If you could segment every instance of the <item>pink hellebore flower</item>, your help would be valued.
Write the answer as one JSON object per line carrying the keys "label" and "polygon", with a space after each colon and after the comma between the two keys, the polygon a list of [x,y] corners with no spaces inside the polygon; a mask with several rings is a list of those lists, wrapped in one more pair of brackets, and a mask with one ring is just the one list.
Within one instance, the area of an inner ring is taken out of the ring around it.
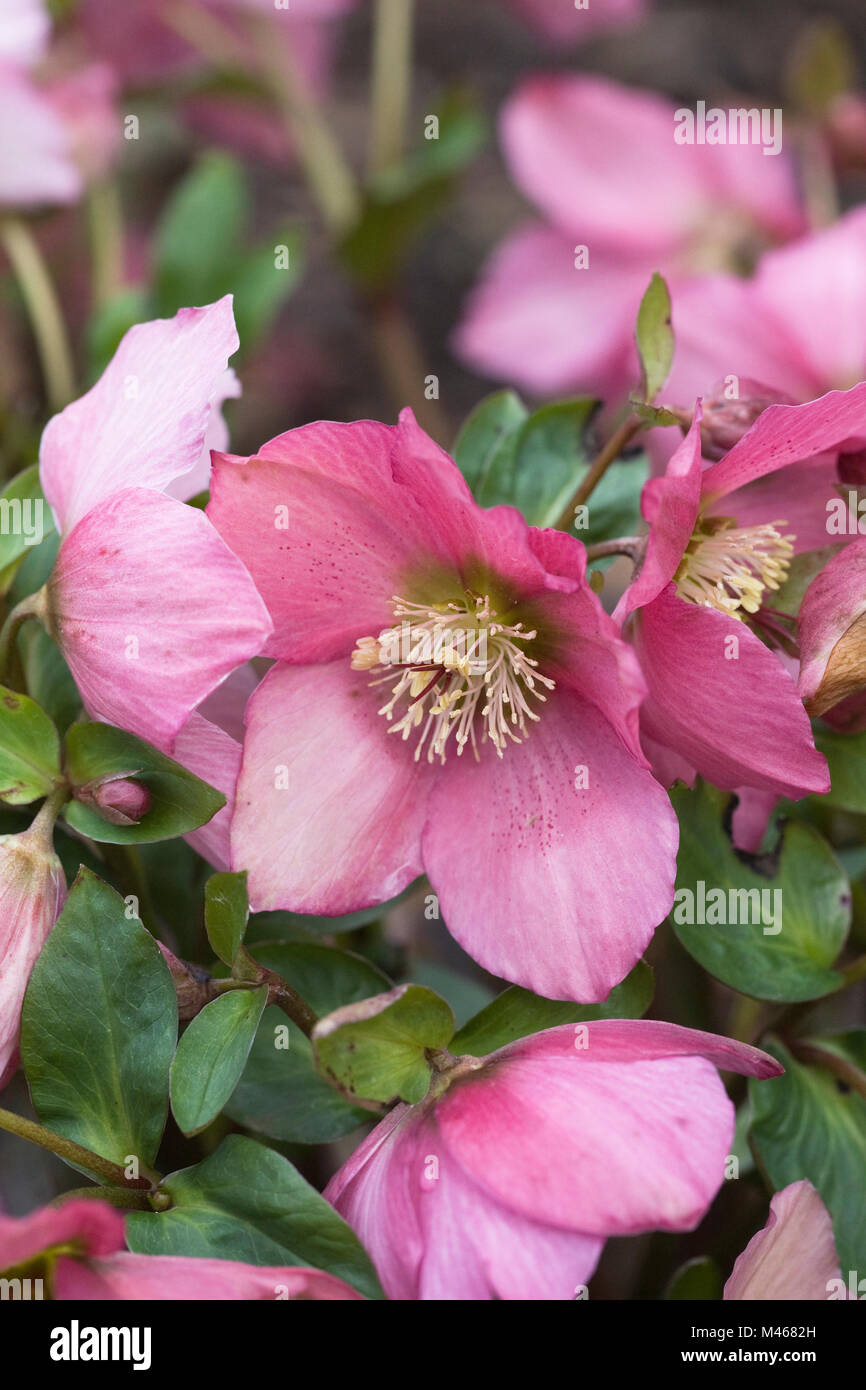
{"label": "pink hellebore flower", "polygon": [[0,1088],[7,1083],[17,1067],[22,1002],[32,968],[59,914],[67,890],[61,864],[53,850],[51,828],[37,817],[32,826],[23,833],[0,836]]}
{"label": "pink hellebore flower", "polygon": [[699,1223],[721,1185],[733,1135],[735,1114],[715,1067],[765,1078],[780,1073],[779,1064],[759,1050],[727,1039],[662,1022],[607,1020],[555,1028],[517,1041],[483,1059],[462,1058],[434,1081],[429,1096],[415,1108],[400,1104],[375,1129],[332,1179],[324,1194],[353,1227],[371,1255],[388,1297],[401,1300],[454,1299],[566,1300],[593,1275],[605,1238],[656,1230],[690,1230]]}
{"label": "pink hellebore flower", "polygon": [[72,1199],[56,1207],[45,1207],[23,1218],[0,1217],[0,1274],[7,1279],[42,1280],[43,1295],[58,1300],[114,1301],[119,1300],[262,1300],[297,1299],[342,1301],[359,1300],[362,1296],[335,1276],[313,1269],[286,1267],[259,1267],[228,1260],[188,1257],[158,1257],[125,1252],[122,1214],[101,1201]]}
{"label": "pink hellebore flower", "polygon": [[844,393],[834,391],[809,405],[770,405],[722,460],[702,468],[699,415],[670,460],[665,477],[650,480],[643,489],[642,510],[650,529],[643,563],[615,612],[636,650],[650,692],[640,712],[643,733],[663,781],[686,775],[689,766],[722,788],[749,786],[792,797],[830,789],[825,760],[814,748],[809,722],[791,678],[782,663],[748,625],[773,639],[779,632],[771,594],[785,579],[793,552],[827,544],[825,499],[832,490],[837,451],[866,430],[866,382]]}
{"label": "pink hellebore flower", "polygon": [[619,396],[639,379],[632,332],[640,299],[654,269],[662,271],[670,281],[676,306],[680,286],[696,273],[733,262],[752,242],[785,239],[798,234],[803,225],[792,170],[784,153],[765,158],[760,145],[680,145],[675,142],[674,105],[657,94],[627,89],[602,78],[556,76],[530,79],[508,101],[501,117],[501,136],[511,175],[524,194],[541,209],[545,220],[521,226],[494,252],[457,331],[456,346],[461,356],[477,369],[546,394],[580,387],[610,398]]}
{"label": "pink hellebore flower", "polygon": [[506,0],[506,5],[550,40],[562,42],[579,41],[597,34],[626,27],[642,17],[648,8],[648,0],[584,0],[580,8],[574,0]]}
{"label": "pink hellebore flower", "polygon": [[249,459],[215,455],[209,518],[250,570],[275,624],[264,654],[277,659],[247,705],[245,746],[232,831],[233,862],[248,870],[253,907],[336,915],[389,899],[424,871],[429,874],[451,932],[488,970],[553,997],[602,999],[635,963],[671,904],[677,826],[667,798],[649,773],[639,745],[638,706],[645,690],[636,662],[585,580],[585,548],[561,532],[533,530],[513,507],[479,508],[454,463],[404,410],[398,425],[317,423],[282,434]]}
{"label": "pink hellebore flower", "polygon": [[200,511],[163,494],[168,485],[197,469],[229,357],[238,346],[229,296],[208,307],[182,310],[171,320],[156,320],[130,329],[96,386],[49,422],[40,445],[40,478],[62,538],[56,565],[41,598],[45,621],[64,654],[91,716],[123,727],[168,750],[192,711],[234,668],[261,650],[272,626],[247,572]]}
{"label": "pink hellebore flower", "polygon": [[727,274],[705,275],[679,287],[674,295],[673,320],[677,343],[673,368],[664,392],[665,399],[688,405],[720,377],[740,377],[740,396],[748,394],[741,383],[749,378],[799,401],[814,399],[832,388],[845,389],[866,377],[866,207],[847,212],[836,224],[766,253],[750,280]]}
{"label": "pink hellebore flower", "polygon": [[83,187],[82,176],[75,164],[72,133],[49,95],[34,82],[26,71],[0,60],[0,208],[34,208],[49,204],[65,204],[75,201],[81,194]]}
{"label": "pink hellebore flower", "polygon": [[755,1235],[737,1259],[724,1289],[724,1300],[775,1301],[816,1301],[846,1297],[829,1214],[815,1188],[806,1179],[792,1183],[771,1198],[769,1218],[764,1228]]}

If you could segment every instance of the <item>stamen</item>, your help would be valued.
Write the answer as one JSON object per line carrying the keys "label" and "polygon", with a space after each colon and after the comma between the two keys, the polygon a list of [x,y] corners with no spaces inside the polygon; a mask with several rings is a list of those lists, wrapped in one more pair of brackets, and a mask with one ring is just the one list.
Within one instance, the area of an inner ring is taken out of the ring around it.
{"label": "stamen", "polygon": [[780,533],[785,522],[775,522],[758,526],[738,528],[732,517],[706,518],[698,524],[675,577],[678,595],[685,600],[704,606],[710,606],[738,619],[759,612],[765,592],[777,589],[787,578],[795,537]]}
{"label": "stamen", "polygon": [[390,697],[378,712],[391,723],[390,733],[399,733],[404,741],[421,728],[414,755],[418,761],[425,747],[428,763],[438,755],[443,763],[452,734],[459,756],[468,742],[478,758],[477,724],[481,742],[491,741],[500,758],[509,741],[519,743],[527,732],[527,720],[537,722],[540,715],[530,707],[529,698],[542,702],[547,699],[540,686],[552,691],[555,683],[537,670],[538,664],[523,648],[537,637],[536,631],[525,631],[522,623],[501,624],[489,598],[467,591],[465,602],[426,606],[394,596],[394,615],[401,623],[382,631],[378,637],[361,637],[352,656],[352,669],[383,672],[371,684],[390,684]]}

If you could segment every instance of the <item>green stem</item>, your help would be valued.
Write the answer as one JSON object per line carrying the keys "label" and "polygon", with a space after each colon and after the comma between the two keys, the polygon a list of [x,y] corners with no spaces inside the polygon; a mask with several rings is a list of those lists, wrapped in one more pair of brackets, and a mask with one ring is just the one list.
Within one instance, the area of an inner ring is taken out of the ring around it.
{"label": "green stem", "polygon": [[94,185],[88,194],[88,212],[92,269],[92,300],[96,308],[102,307],[116,295],[123,282],[123,226],[121,202],[116,183],[110,181]]}
{"label": "green stem", "polygon": [[337,240],[354,225],[360,215],[361,200],[353,173],[317,102],[311,93],[293,53],[285,44],[274,45],[270,21],[255,16],[250,22],[252,38],[261,66],[261,72],[269,87],[295,145],[310,189],[317,203],[325,225]]}
{"label": "green stem", "polygon": [[643,539],[639,537],[622,537],[586,546],[587,562],[611,556],[625,555],[632,560],[636,560],[644,543]]}
{"label": "green stem", "polygon": [[72,358],[64,322],[53,285],[37,242],[28,226],[18,218],[4,217],[0,222],[0,239],[15,273],[27,310],[38,349],[50,408],[55,412],[63,408],[75,395],[75,386]]}
{"label": "green stem", "polygon": [[370,172],[374,176],[387,170],[398,163],[403,153],[411,84],[414,0],[376,0],[375,10],[371,94]]}
{"label": "green stem", "polygon": [[33,618],[43,619],[45,612],[45,601],[44,590],[40,590],[23,599],[8,615],[0,631],[0,681],[6,681],[14,651],[18,632],[26,620]]}
{"label": "green stem", "polygon": [[760,1001],[745,995],[741,995],[736,998],[733,1006],[728,1031],[730,1036],[740,1042],[751,1043],[758,1036],[762,1007]]}
{"label": "green stem", "polygon": [[634,436],[645,427],[643,419],[630,413],[614,433],[592,463],[569,502],[563,510],[555,525],[559,528],[570,531],[572,527],[576,508],[585,502],[612,463],[616,460]]}
{"label": "green stem", "polygon": [[65,1191],[50,1204],[54,1207],[72,1199],[89,1199],[103,1201],[115,1208],[152,1211],[149,1190],[117,1187],[113,1186],[90,1186]]}
{"label": "green stem", "polygon": [[866,978],[866,953],[858,957],[841,971],[845,982],[845,988]]}
{"label": "green stem", "polygon": [[149,1189],[152,1184],[151,1177],[128,1178],[123,1168],[71,1140],[57,1134],[39,1124],[0,1108],[0,1129],[27,1140],[54,1153],[60,1158],[96,1174],[111,1186],[138,1189]]}

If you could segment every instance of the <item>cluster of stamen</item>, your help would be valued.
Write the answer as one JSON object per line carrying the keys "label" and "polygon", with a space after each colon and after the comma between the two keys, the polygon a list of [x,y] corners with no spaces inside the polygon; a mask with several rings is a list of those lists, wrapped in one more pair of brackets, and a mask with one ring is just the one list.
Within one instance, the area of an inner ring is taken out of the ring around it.
{"label": "cluster of stamen", "polygon": [[759,612],[766,591],[777,589],[786,579],[793,552],[794,537],[780,532],[785,522],[777,522],[751,527],[738,527],[732,517],[703,518],[697,527],[675,576],[678,595],[685,600],[704,606],[710,606],[738,619]]}
{"label": "cluster of stamen", "polygon": [[519,743],[527,732],[527,721],[537,721],[540,715],[530,707],[529,698],[546,701],[542,688],[554,689],[554,682],[537,671],[538,664],[523,648],[537,636],[536,630],[526,631],[522,623],[501,623],[488,598],[467,591],[464,603],[452,602],[427,606],[394,596],[394,617],[401,621],[374,637],[361,637],[352,655],[352,668],[377,674],[371,684],[391,684],[391,695],[378,712],[391,723],[388,733],[400,733],[405,741],[416,731],[421,733],[413,756],[419,761],[425,748],[428,763],[438,756],[443,763],[452,734],[459,756],[468,742],[478,758],[478,743],[491,742],[500,758],[509,741]]}

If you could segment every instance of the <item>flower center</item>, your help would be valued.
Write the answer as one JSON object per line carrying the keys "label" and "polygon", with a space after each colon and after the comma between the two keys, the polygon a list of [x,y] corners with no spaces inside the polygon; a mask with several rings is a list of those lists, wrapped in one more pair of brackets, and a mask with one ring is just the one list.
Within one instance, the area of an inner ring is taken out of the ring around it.
{"label": "flower center", "polygon": [[401,620],[375,637],[361,637],[353,653],[352,668],[378,673],[372,684],[391,685],[391,696],[378,712],[392,722],[389,733],[400,733],[405,741],[417,729],[421,734],[413,756],[419,761],[425,745],[428,763],[438,755],[444,764],[447,745],[453,734],[459,756],[468,742],[478,758],[478,742],[492,741],[500,758],[509,740],[519,743],[527,732],[527,720],[537,721],[540,715],[530,708],[529,699],[547,700],[540,686],[553,690],[554,682],[538,672],[538,664],[524,649],[537,635],[536,631],[525,631],[522,623],[505,624],[491,606],[490,598],[466,591],[465,603],[452,602],[428,606],[393,597],[395,619]]}
{"label": "flower center", "polygon": [[775,522],[759,526],[738,528],[733,517],[702,518],[698,524],[675,576],[678,595],[685,600],[705,606],[711,606],[741,620],[745,613],[754,614],[760,609],[765,591],[777,589],[786,579],[793,552],[794,536],[781,534],[785,522]]}

